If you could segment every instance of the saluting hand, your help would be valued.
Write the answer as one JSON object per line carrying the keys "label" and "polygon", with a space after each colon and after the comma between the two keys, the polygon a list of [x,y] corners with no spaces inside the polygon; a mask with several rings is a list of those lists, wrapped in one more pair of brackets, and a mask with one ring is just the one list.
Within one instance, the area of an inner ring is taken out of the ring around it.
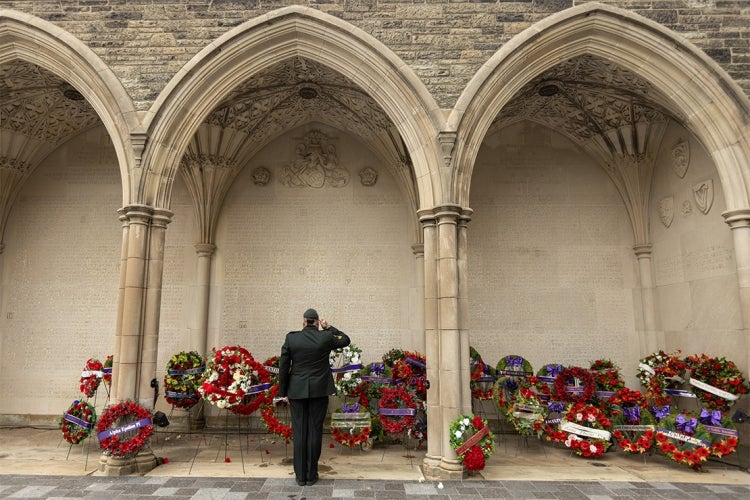
{"label": "saluting hand", "polygon": [[319,323],[320,323],[320,327],[323,329],[328,329],[329,327],[329,325],[327,321],[321,319]]}

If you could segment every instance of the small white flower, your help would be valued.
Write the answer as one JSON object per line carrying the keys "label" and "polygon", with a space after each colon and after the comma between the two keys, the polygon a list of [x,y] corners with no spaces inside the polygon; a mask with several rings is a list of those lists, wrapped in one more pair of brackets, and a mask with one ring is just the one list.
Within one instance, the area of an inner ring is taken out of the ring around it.
{"label": "small white flower", "polygon": [[462,431],[458,430],[457,429],[454,433],[454,434],[459,440],[462,436]]}
{"label": "small white flower", "polygon": [[578,414],[577,412],[575,417],[577,421],[581,421],[583,418],[583,414],[579,412]]}
{"label": "small white flower", "polygon": [[462,423],[463,426],[468,427],[470,424],[470,420],[468,418],[464,418],[463,422]]}

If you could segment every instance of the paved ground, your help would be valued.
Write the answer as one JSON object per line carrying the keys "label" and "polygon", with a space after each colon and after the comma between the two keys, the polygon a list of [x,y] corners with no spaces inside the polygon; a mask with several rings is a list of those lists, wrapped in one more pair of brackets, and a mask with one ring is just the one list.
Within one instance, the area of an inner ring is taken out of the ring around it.
{"label": "paved ground", "polygon": [[602,459],[593,461],[570,455],[568,450],[531,439],[526,441],[513,434],[498,434],[497,448],[483,472],[460,481],[424,481],[420,467],[425,450],[412,443],[408,445],[377,445],[370,451],[348,449],[326,439],[321,465],[321,480],[314,486],[299,487],[295,483],[290,462],[291,447],[262,433],[231,434],[159,432],[152,444],[155,455],[169,460],[144,476],[105,477],[96,470],[100,456],[94,441],[70,447],[57,429],[0,428],[0,498],[103,498],[280,499],[342,498],[351,497],[386,499],[413,498],[531,498],[600,500],[622,498],[701,498],[750,499],[750,473],[735,463],[709,462],[701,474],[680,466],[660,455],[636,456],[617,451],[606,453]]}

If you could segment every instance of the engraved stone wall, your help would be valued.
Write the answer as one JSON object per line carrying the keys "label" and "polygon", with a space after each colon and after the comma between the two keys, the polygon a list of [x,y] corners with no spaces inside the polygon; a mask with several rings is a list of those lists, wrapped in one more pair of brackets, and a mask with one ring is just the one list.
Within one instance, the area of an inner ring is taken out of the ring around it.
{"label": "engraved stone wall", "polygon": [[484,142],[473,175],[471,203],[475,213],[469,227],[469,317],[471,342],[487,362],[494,364],[503,356],[513,354],[525,356],[535,369],[547,363],[586,366],[596,358],[609,358],[624,368],[636,366],[638,357],[634,317],[633,291],[636,281],[636,263],[632,250],[633,236],[623,202],[605,172],[582,154],[566,139],[547,128],[525,122],[491,133]]}
{"label": "engraved stone wall", "polygon": [[[715,356],[724,356],[741,364],[743,360],[737,358],[737,345],[744,345],[732,234],[727,227],[721,214],[726,209],[723,193],[715,167],[700,143],[682,127],[672,124],[665,134],[656,164],[650,218],[653,241],[653,267],[659,307],[658,319],[665,336],[667,349],[682,349],[686,355],[702,352]],[[658,202],[670,198],[674,201],[670,224],[664,224]],[[695,186],[710,187],[710,191],[703,190],[695,192]]]}
{"label": "engraved stone wall", "polygon": [[[392,176],[373,154],[346,133],[318,125],[310,125],[283,135],[246,163],[230,189],[221,212],[212,271],[209,347],[240,344],[248,349],[256,359],[263,360],[278,354],[286,332],[299,329],[303,311],[309,307],[317,308],[322,317],[349,334],[363,352],[364,361],[375,361],[392,347],[413,348],[415,332],[410,329],[410,294],[416,286],[416,263],[411,248],[415,241],[409,218],[414,217]],[[175,217],[168,230],[158,367],[165,366],[170,356],[180,350],[194,304],[191,292],[196,266],[193,214],[189,204],[189,194],[180,179],[173,198]],[[283,174],[293,168],[311,167],[298,157],[298,148],[314,130],[322,131],[336,159],[334,182],[330,184],[307,172],[316,181],[304,186],[285,184]],[[379,173],[373,186],[363,186],[357,173],[367,165]],[[262,166],[271,173],[267,185],[254,182],[253,173]],[[339,186],[341,168],[351,174],[347,184]]]}
{"label": "engraved stone wall", "polygon": [[3,254],[3,279],[5,284],[0,309],[0,363],[3,375],[0,379],[0,399],[4,413],[33,414],[60,414],[76,399],[80,398],[79,383],[81,371],[87,359],[93,357],[102,361],[113,352],[117,307],[120,248],[122,232],[116,209],[121,207],[122,197],[117,159],[102,127],[79,136],[60,148],[54,156],[42,163],[21,192],[8,221]]}

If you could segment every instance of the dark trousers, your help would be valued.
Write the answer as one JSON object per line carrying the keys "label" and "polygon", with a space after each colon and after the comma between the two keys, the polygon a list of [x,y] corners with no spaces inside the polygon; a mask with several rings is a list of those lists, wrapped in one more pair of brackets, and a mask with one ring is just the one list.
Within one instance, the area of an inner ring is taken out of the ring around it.
{"label": "dark trousers", "polygon": [[318,474],[318,463],[322,449],[322,438],[323,424],[328,408],[328,397],[300,399],[290,399],[291,421],[293,436],[293,458],[296,480],[303,481],[313,480]]}

